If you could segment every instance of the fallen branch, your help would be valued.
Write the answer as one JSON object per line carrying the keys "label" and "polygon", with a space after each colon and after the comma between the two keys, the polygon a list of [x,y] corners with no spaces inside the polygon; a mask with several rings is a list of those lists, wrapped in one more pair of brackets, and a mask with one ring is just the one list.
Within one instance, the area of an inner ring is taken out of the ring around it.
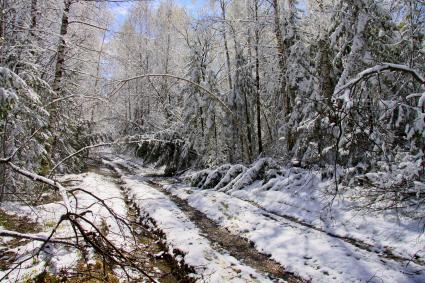
{"label": "fallen branch", "polygon": [[48,237],[40,235],[35,235],[25,234],[13,231],[2,229],[0,229],[0,236],[3,237],[8,237],[24,239],[32,240],[37,241],[48,242],[56,244],[61,244],[75,247],[77,245],[76,244],[58,239],[54,238],[49,239]]}
{"label": "fallen branch", "polygon": [[72,212],[73,211],[71,207],[69,199],[66,193],[66,189],[59,183],[58,182],[53,180],[29,171],[18,166],[9,161],[9,162],[5,163],[10,166],[13,170],[22,175],[34,181],[37,181],[51,186],[57,189],[58,192],[61,196],[68,211],[68,212]]}

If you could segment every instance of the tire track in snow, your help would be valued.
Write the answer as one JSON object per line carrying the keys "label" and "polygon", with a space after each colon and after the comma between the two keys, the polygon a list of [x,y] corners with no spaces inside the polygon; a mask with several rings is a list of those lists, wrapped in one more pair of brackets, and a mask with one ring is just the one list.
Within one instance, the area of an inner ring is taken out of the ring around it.
{"label": "tire track in snow", "polygon": [[[367,252],[379,255],[382,259],[392,260],[396,261],[400,263],[407,264],[411,262],[421,266],[425,266],[425,262],[421,258],[413,257],[407,257],[394,253],[391,249],[387,248],[382,249],[378,249],[371,244],[355,238],[343,236],[336,234],[321,228],[309,223],[303,221],[295,217],[289,215],[278,213],[267,208],[252,200],[223,192],[227,194],[231,197],[248,203],[258,208],[263,211],[263,216],[275,221],[281,222],[289,225],[288,221],[305,227],[325,234],[329,236],[345,242]],[[169,184],[178,184],[182,182],[179,178],[162,177],[161,175],[148,175],[145,177],[160,178],[165,178],[165,180],[170,180]],[[156,181],[150,180],[154,182]]]}
{"label": "tire track in snow", "polygon": [[270,211],[270,210],[251,200],[232,195],[232,197],[247,202],[256,207],[264,211],[263,217],[264,216],[276,221],[281,221],[283,220],[292,222],[300,225],[323,233],[331,237],[336,238],[354,246],[365,251],[376,254],[383,258],[400,262],[401,263],[407,263],[412,262],[421,266],[425,266],[425,262],[419,258],[408,258],[398,255],[394,253],[389,249],[378,250],[372,245],[363,241],[349,237],[341,236],[331,232],[325,230],[321,228],[305,222],[295,217]]}
{"label": "tire track in snow", "polygon": [[[232,234],[227,230],[216,223],[201,212],[191,206],[184,200],[173,195],[159,184],[144,177],[140,180],[147,184],[153,189],[163,194],[177,206],[197,227],[200,231],[202,236],[211,242],[213,247],[221,253],[228,253],[242,263],[258,271],[259,273],[266,274],[273,280],[279,281],[280,278],[288,282],[307,282],[296,274],[286,271],[284,267],[272,259],[267,255],[263,254],[256,250],[253,243],[237,235]],[[123,170],[131,174],[133,170],[122,164],[114,163],[113,165],[118,166]]]}
{"label": "tire track in snow", "polygon": [[424,282],[425,274],[420,266],[411,263],[407,265],[391,260],[384,260],[374,253],[361,250],[350,244],[315,230],[281,218],[273,217],[248,202],[238,199],[221,192],[205,190],[193,190],[187,187],[166,186],[167,190],[181,198],[187,200],[189,204],[207,215],[222,226],[227,228],[233,233],[241,235],[246,238],[255,242],[255,247],[261,252],[270,253],[274,259],[292,271],[307,277],[316,282],[420,282]]}
{"label": "tire track in snow", "polygon": [[304,282],[301,278],[293,273],[285,271],[283,267],[267,255],[260,253],[254,248],[254,244],[239,236],[232,234],[224,228],[223,228],[210,219],[204,214],[191,206],[184,200],[170,193],[159,184],[151,180],[145,180],[150,186],[163,193],[179,207],[189,218],[193,222],[198,226],[202,232],[202,235],[214,243],[218,244],[218,247],[227,251],[233,256],[246,264],[263,273],[270,273],[273,277],[283,279],[289,282]]}
{"label": "tire track in snow", "polygon": [[[345,246],[350,253],[345,254],[340,252],[339,256],[328,259],[333,263],[329,266],[336,264],[340,267],[337,271],[341,274],[345,272],[348,274],[354,271],[346,264],[339,264],[338,259],[344,260],[343,259],[353,255],[356,260],[347,260],[349,261],[358,269],[363,266],[363,268],[368,268],[371,270],[363,270],[365,273],[357,279],[362,278],[367,278],[364,280],[381,280],[380,275],[387,279],[394,275],[404,282],[418,282],[423,279],[423,275],[419,270],[422,265],[421,262],[415,262],[416,260],[408,259],[395,255],[391,251],[387,252],[384,250],[369,249],[368,244],[364,245],[362,241],[358,242],[350,241],[350,238],[346,238],[336,235],[330,234],[326,231],[320,229],[316,229],[317,227],[304,223],[300,223],[295,219],[276,214],[265,209],[258,204],[234,196],[229,196],[229,198],[235,198],[260,210],[261,217],[270,219],[271,222],[281,223],[296,230],[300,229],[305,231],[307,234],[312,233],[321,239],[326,235],[331,239],[333,238],[338,241],[341,241],[339,245],[338,242],[333,243],[330,239],[328,247],[330,251],[340,246],[344,247],[344,242],[349,245]],[[178,203],[182,198],[184,205],[192,204],[186,197],[169,190],[168,187],[164,188],[161,185],[168,185],[171,178],[163,178],[163,176],[154,174],[152,175],[147,175],[146,169],[145,171],[140,164],[131,165],[126,161],[119,165],[132,172],[139,172],[146,178],[150,179],[151,182],[156,183],[163,192],[169,196],[174,202]],[[194,206],[198,208],[191,208],[193,209],[203,211],[206,215],[215,214],[209,211],[208,205],[206,203],[202,204],[208,206],[204,207]],[[299,266],[294,270],[292,263],[287,266],[291,271],[295,271],[299,274],[304,274],[304,268]],[[328,271],[323,271],[323,274],[328,275],[320,277],[320,278],[328,281],[330,273],[335,273],[332,268]],[[357,278],[350,276],[342,276],[336,274],[336,279],[349,278]],[[368,278],[369,271],[378,270],[380,274],[376,275],[371,274]],[[266,248],[265,252],[275,255],[272,250]],[[279,262],[284,265],[286,261],[281,258],[280,257]],[[179,201],[171,197],[170,194],[175,194]],[[325,268],[328,263],[326,259],[322,264]],[[308,261],[312,257],[303,257]],[[220,220],[215,219],[212,215],[212,219],[216,220],[221,224]],[[361,261],[363,263],[358,265],[357,261]],[[224,215],[225,219],[227,216],[231,217],[231,215]],[[206,217],[201,211],[201,216]],[[321,244],[326,244],[323,240]],[[224,228],[229,225],[223,225]],[[308,277],[318,279],[314,276],[312,277]],[[241,225],[245,227],[245,223]],[[324,236],[320,236],[321,233]],[[261,247],[260,251],[263,250]],[[224,200],[225,203],[228,202]],[[397,269],[399,273],[396,272]]]}

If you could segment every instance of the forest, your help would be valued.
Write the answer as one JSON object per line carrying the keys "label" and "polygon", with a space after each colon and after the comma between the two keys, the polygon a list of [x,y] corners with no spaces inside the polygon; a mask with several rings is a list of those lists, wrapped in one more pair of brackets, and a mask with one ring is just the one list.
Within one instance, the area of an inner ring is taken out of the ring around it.
{"label": "forest", "polygon": [[421,0],[0,0],[0,282],[385,282],[425,282],[425,2]]}

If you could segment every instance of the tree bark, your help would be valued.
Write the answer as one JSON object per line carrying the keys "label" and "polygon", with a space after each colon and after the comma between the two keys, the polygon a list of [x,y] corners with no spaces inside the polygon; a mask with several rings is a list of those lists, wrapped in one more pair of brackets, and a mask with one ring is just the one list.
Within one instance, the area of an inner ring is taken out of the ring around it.
{"label": "tree bark", "polygon": [[[72,3],[71,0],[64,0],[64,10],[62,16],[59,42],[57,52],[57,56],[56,60],[55,69],[54,79],[52,85],[53,94],[51,99],[54,100],[60,97],[61,86],[64,72],[65,54],[66,45],[65,38],[68,30],[69,20],[69,16],[70,8]],[[50,146],[47,150],[49,157],[50,162],[52,162],[54,158],[54,153],[56,149],[58,138],[57,130],[55,125],[59,120],[58,114],[59,110],[59,105],[60,104],[56,103],[51,106],[48,126],[49,130],[52,134],[53,139]]]}
{"label": "tree bark", "polygon": [[248,144],[247,145],[247,157],[249,164],[252,160],[253,146],[252,137],[251,122],[249,112],[248,101],[246,92],[244,92],[244,98],[245,110],[246,122],[247,140]]}
{"label": "tree bark", "polygon": [[[227,38],[226,28],[227,24],[226,19],[226,7],[225,2],[224,0],[220,0],[221,16],[222,16],[223,26],[223,32],[222,32],[224,44],[225,53],[226,57],[227,75],[228,81],[229,91],[230,95],[232,93],[233,85],[232,79],[231,68],[230,56]],[[233,116],[232,119],[232,140],[230,146],[229,158],[229,162],[232,163],[235,161],[234,153],[236,152],[237,134],[236,135],[235,131],[237,124],[237,122]],[[236,108],[234,106],[232,110],[236,112]]]}
{"label": "tree bark", "polygon": [[62,16],[60,32],[60,36],[59,43],[57,51],[57,58],[55,68],[55,73],[54,80],[52,84],[52,88],[58,97],[61,88],[61,84],[63,76],[65,59],[65,52],[66,46],[65,37],[68,31],[69,21],[69,16],[70,8],[72,3],[71,0],[64,0],[64,10]]}
{"label": "tree bark", "polygon": [[231,90],[233,87],[232,83],[231,68],[229,50],[227,40],[226,27],[227,23],[226,22],[226,15],[225,4],[224,0],[221,0],[220,3],[221,10],[223,23],[223,35],[224,45],[226,57],[227,72],[229,88]]}
{"label": "tree bark", "polygon": [[255,43],[256,41],[255,50],[255,70],[256,92],[256,111],[257,117],[256,115],[257,123],[257,134],[258,150],[259,156],[263,151],[261,121],[261,109],[260,90],[260,86],[259,63],[259,43],[260,39],[258,23],[258,0],[256,0],[255,5],[255,20],[257,24],[257,26],[255,32]]}
{"label": "tree bark", "polygon": [[[286,74],[286,68],[285,47],[281,28],[280,15],[280,9],[278,0],[273,0],[272,5],[274,9],[274,30],[277,43],[278,59],[278,64],[280,71],[280,82],[279,97],[282,97],[282,100],[278,99],[278,101],[282,101],[283,110],[285,115],[287,114],[287,110],[289,105],[289,97],[285,94],[286,84],[285,76]],[[280,105],[278,105],[278,109],[280,109]]]}
{"label": "tree bark", "polygon": [[37,23],[37,0],[31,0],[31,8],[30,12],[31,18],[30,30],[29,30],[31,38],[34,38],[35,36],[34,28],[35,30]]}
{"label": "tree bark", "polygon": [[[166,14],[167,18],[166,27],[167,31],[166,32],[166,48],[165,53],[164,72],[167,74],[169,71],[170,52],[171,46],[171,37],[170,33],[171,28],[170,26],[172,11],[171,12],[171,7],[169,7]],[[164,78],[162,86],[162,90],[164,94],[164,105],[167,121],[167,123],[170,123],[171,117],[172,116],[170,113],[171,109],[171,97],[169,87],[168,79],[169,78],[165,77]]]}

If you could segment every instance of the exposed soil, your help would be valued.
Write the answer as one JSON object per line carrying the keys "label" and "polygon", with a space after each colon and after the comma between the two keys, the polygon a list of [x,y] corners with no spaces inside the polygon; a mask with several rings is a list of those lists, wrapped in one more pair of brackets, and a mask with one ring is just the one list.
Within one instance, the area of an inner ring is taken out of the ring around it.
{"label": "exposed soil", "polygon": [[[0,224],[3,228],[11,231],[15,231],[21,233],[36,233],[42,231],[41,226],[27,217],[18,216],[13,214],[9,214],[4,211],[0,209]],[[0,249],[0,270],[5,270],[9,268],[15,262],[16,258],[16,253],[8,249],[12,249],[27,244],[29,240],[17,238],[8,241],[1,244],[6,248]],[[2,242],[1,238],[0,242]]]}
{"label": "exposed soil", "polygon": [[[284,220],[296,223],[302,226],[327,234],[327,235],[341,240],[358,248],[368,252],[373,252],[377,254],[381,257],[387,259],[392,260],[403,263],[407,263],[412,262],[425,267],[425,263],[422,259],[414,257],[412,258],[406,258],[402,256],[396,254],[390,249],[384,246],[384,249],[380,250],[375,249],[372,245],[358,239],[353,239],[355,238],[341,236],[327,231],[311,224],[305,222],[295,217],[288,215],[273,212],[253,201],[237,197],[238,196],[231,196],[241,200],[247,202],[260,209],[265,213],[262,215],[278,222]],[[174,178],[166,178],[166,176],[158,174],[152,174],[146,177],[152,178],[152,181],[156,183],[160,182],[163,183],[165,179],[169,184],[177,182],[181,182],[181,180]]]}
{"label": "exposed soil", "polygon": [[16,257],[16,253],[13,252],[6,249],[0,249],[0,270],[7,270],[15,261]]}
{"label": "exposed soil", "polygon": [[0,226],[4,227],[4,229],[15,231],[21,233],[36,233],[42,231],[42,227],[40,225],[33,221],[29,218],[24,216],[24,217],[6,213],[4,210],[0,209]]}
{"label": "exposed soil", "polygon": [[[229,251],[229,253],[239,259],[243,259],[245,263],[255,268],[260,271],[267,272],[278,278],[289,278],[292,276],[296,279],[301,280],[295,275],[288,276],[280,266],[275,262],[270,264],[266,261],[263,263],[264,258],[253,255],[245,255],[254,249],[252,247],[247,249],[246,246],[247,241],[240,237],[232,235],[227,231],[223,233],[219,230],[225,230],[207,218],[204,214],[191,207],[187,202],[170,193],[161,186],[168,183],[180,182],[178,179],[159,174],[146,174],[144,175],[148,180],[149,184],[164,193],[184,211],[191,220],[196,223],[203,232],[207,238]],[[425,262],[418,257],[408,258],[395,254],[391,249],[387,248],[377,250],[374,246],[357,239],[337,235],[310,224],[291,216],[283,214],[283,215],[270,211],[258,204],[249,200],[241,199],[242,200],[248,202],[264,211],[263,215],[276,221],[289,221],[326,234],[332,237],[336,238],[365,251],[377,254],[384,259],[392,260],[403,263],[413,262],[419,265],[425,266]],[[269,272],[275,268],[285,274],[286,277],[282,277],[282,274]],[[132,171],[133,168],[126,168],[122,166],[125,171]]]}
{"label": "exposed soil", "polygon": [[[132,256],[133,260],[145,271],[157,280],[164,283],[185,282],[194,282],[188,275],[194,272],[190,267],[182,265],[178,262],[168,252],[168,248],[163,234],[157,229],[151,225],[147,225],[144,223],[153,223],[152,219],[140,219],[141,215],[135,205],[128,197],[124,189],[122,193],[128,209],[127,219],[130,223],[138,243],[138,247],[133,251]],[[107,168],[103,165],[97,164],[98,165],[89,167],[89,171],[106,177],[110,181],[119,185],[119,178],[114,171]],[[140,279],[142,281],[143,275]]]}
{"label": "exposed soil", "polygon": [[231,234],[229,231],[221,227],[213,221],[209,219],[206,215],[193,208],[185,201],[171,194],[159,184],[151,180],[146,181],[154,188],[167,195],[188,217],[191,221],[195,223],[200,230],[203,236],[210,240],[216,248],[223,249],[236,258],[245,264],[264,274],[268,274],[271,279],[282,279],[288,282],[306,282],[302,278],[293,273],[286,271],[280,264],[273,260],[267,255],[260,253],[254,248],[254,244],[239,236]]}
{"label": "exposed soil", "polygon": [[188,276],[193,271],[181,266],[179,266],[175,259],[168,253],[168,249],[162,234],[156,232],[150,227],[139,224],[142,223],[146,223],[146,219],[140,219],[140,213],[131,202],[128,202],[129,208],[129,219],[133,224],[132,226],[136,234],[140,249],[134,251],[133,255],[141,265],[143,269],[159,281],[164,283],[183,282],[192,282]]}
{"label": "exposed soil", "polygon": [[[197,225],[203,236],[209,240],[215,248],[228,253],[239,260],[243,263],[253,268],[259,272],[267,275],[273,280],[277,280],[282,279],[288,282],[306,282],[302,278],[290,272],[286,271],[280,264],[273,260],[267,255],[261,253],[256,250],[253,243],[237,235],[234,235],[211,220],[204,214],[193,208],[185,201],[171,194],[163,188],[163,186],[152,179],[146,179],[146,182],[154,188],[168,196],[186,215],[191,221]],[[123,171],[128,172],[129,168],[120,166]],[[160,179],[164,179],[159,176],[153,176]]]}

